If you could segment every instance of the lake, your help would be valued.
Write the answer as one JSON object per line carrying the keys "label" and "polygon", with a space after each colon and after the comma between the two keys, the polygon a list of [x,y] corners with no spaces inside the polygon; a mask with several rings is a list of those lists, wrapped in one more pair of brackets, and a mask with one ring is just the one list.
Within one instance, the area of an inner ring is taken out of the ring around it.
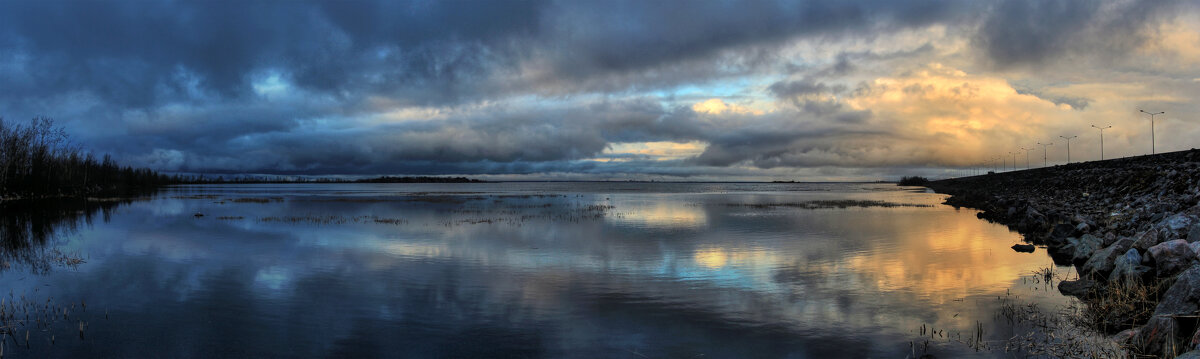
{"label": "lake", "polygon": [[1049,269],[1058,277],[1069,276],[1040,249],[1030,254],[1010,250],[1022,237],[1006,227],[975,218],[976,211],[943,206],[944,195],[888,184],[836,183],[528,183],[460,184],[280,184],[171,187],[144,198],[67,203],[4,211],[3,305],[5,357],[409,357],[750,358],[903,357],[913,355],[1009,357],[1004,342],[1028,329],[1002,314],[1015,303],[1053,311],[1075,304],[1034,272]]}

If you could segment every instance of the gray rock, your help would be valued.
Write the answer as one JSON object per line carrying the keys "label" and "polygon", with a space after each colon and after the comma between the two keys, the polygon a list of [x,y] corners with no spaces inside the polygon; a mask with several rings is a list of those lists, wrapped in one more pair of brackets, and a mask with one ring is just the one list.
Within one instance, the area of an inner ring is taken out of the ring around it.
{"label": "gray rock", "polygon": [[1074,234],[1074,228],[1071,224],[1065,223],[1059,223],[1052,228],[1051,234],[1051,238],[1062,239],[1073,236]]}
{"label": "gray rock", "polygon": [[1189,247],[1191,247],[1194,252],[1196,252],[1198,257],[1200,257],[1200,242],[1193,242],[1189,243]]}
{"label": "gray rock", "polygon": [[1120,332],[1111,337],[1113,341],[1120,345],[1126,345],[1130,344],[1132,340],[1138,336],[1139,330],[1136,328],[1132,329],[1127,329]]}
{"label": "gray rock", "polygon": [[1153,246],[1147,250],[1154,261],[1157,274],[1162,277],[1182,271],[1191,267],[1197,262],[1197,257],[1196,253],[1188,244],[1185,240],[1172,240]]}
{"label": "gray rock", "polygon": [[1090,234],[1086,234],[1073,242],[1072,261],[1078,263],[1084,263],[1093,253],[1099,249],[1103,242],[1103,239]]}
{"label": "gray rock", "polygon": [[1155,230],[1147,230],[1134,235],[1134,248],[1137,248],[1142,251],[1148,250],[1151,247],[1159,243],[1158,238],[1158,232]]}
{"label": "gray rock", "polygon": [[1189,243],[1193,243],[1200,242],[1200,223],[1196,223],[1191,226],[1189,230],[1186,238]]}
{"label": "gray rock", "polygon": [[1108,282],[1116,284],[1124,284],[1139,283],[1148,277],[1153,270],[1152,268],[1140,264],[1141,256],[1135,248],[1129,248],[1127,252],[1116,258],[1112,271],[1108,278]]}
{"label": "gray rock", "polygon": [[1189,216],[1185,214],[1177,214],[1167,218],[1160,225],[1160,226],[1169,230],[1174,231],[1180,231],[1190,226],[1195,221]]}
{"label": "gray rock", "polygon": [[1151,318],[1138,332],[1133,342],[1139,344],[1143,353],[1168,353],[1174,348],[1183,348],[1184,344],[1179,337],[1179,324],[1174,318],[1168,317],[1156,317]]}
{"label": "gray rock", "polygon": [[1090,227],[1088,223],[1084,222],[1085,223],[1079,223],[1073,230],[1077,233],[1085,233],[1090,232],[1091,227]]}
{"label": "gray rock", "polygon": [[[1133,239],[1125,238],[1109,246],[1094,252],[1079,269],[1081,274],[1097,278],[1107,278],[1110,272],[1114,271],[1115,262],[1129,251],[1133,243]],[[1140,256],[1134,264],[1140,265]],[[1134,249],[1134,254],[1139,253]]]}
{"label": "gray rock", "polygon": [[1200,359],[1200,350],[1193,350],[1188,352],[1187,352],[1180,355],[1175,358],[1177,359]]}
{"label": "gray rock", "polygon": [[1096,281],[1088,279],[1081,279],[1077,280],[1060,281],[1058,288],[1061,293],[1065,295],[1073,296],[1082,298],[1091,295],[1094,290],[1098,287],[1098,283]]}
{"label": "gray rock", "polygon": [[1200,309],[1200,266],[1193,266],[1177,276],[1175,282],[1163,295],[1154,312],[1154,316],[1193,315]]}

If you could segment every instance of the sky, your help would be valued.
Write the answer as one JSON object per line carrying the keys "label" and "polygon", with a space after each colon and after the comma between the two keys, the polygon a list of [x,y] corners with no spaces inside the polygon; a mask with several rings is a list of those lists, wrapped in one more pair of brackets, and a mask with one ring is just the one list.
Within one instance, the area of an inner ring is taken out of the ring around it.
{"label": "sky", "polygon": [[982,167],[1039,165],[1066,163],[1068,136],[1072,161],[1099,159],[1102,132],[1105,158],[1141,155],[1151,152],[1151,118],[1138,110],[1155,111],[1153,147],[1160,153],[1197,147],[1200,131],[1200,1],[865,0],[825,1],[613,0],[591,1],[0,1],[0,114],[7,123],[23,123],[36,116],[53,117],[79,146],[129,164],[171,173],[306,175],[316,176],[459,175],[498,180],[889,180],[903,175],[958,176]]}

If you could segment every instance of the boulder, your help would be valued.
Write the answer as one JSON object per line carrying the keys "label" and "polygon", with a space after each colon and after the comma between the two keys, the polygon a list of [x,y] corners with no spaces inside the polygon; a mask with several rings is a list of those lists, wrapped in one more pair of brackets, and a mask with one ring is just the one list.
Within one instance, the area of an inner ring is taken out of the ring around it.
{"label": "boulder", "polygon": [[1084,222],[1085,223],[1079,223],[1073,230],[1077,233],[1085,233],[1090,232],[1091,227],[1090,227],[1088,223]]}
{"label": "boulder", "polygon": [[1111,339],[1119,345],[1123,346],[1127,346],[1131,344],[1134,339],[1138,337],[1139,331],[1138,327],[1133,329],[1127,329],[1120,332],[1112,336]]}
{"label": "boulder", "polygon": [[1068,238],[1068,245],[1071,249],[1072,257],[1072,262],[1083,264],[1091,255],[1091,254],[1099,249],[1103,242],[1101,238],[1088,234],[1086,234],[1077,239],[1072,238]]}
{"label": "boulder", "polygon": [[1124,254],[1116,258],[1113,265],[1113,269],[1111,273],[1108,277],[1109,282],[1115,284],[1122,284],[1139,283],[1146,279],[1153,270],[1149,267],[1140,264],[1141,260],[1141,256],[1137,249],[1129,248]]}
{"label": "boulder", "polygon": [[1140,347],[1142,353],[1171,353],[1177,348],[1182,349],[1185,343],[1179,338],[1179,323],[1172,317],[1151,317],[1151,319],[1137,332],[1137,337],[1132,341]]}
{"label": "boulder", "polygon": [[[1132,248],[1133,240],[1128,238],[1124,238],[1109,246],[1095,252],[1087,260],[1084,265],[1079,268],[1080,273],[1091,277],[1104,278],[1108,277],[1110,272],[1113,272],[1116,260]],[[1140,256],[1134,264],[1140,265]],[[1134,249],[1135,254],[1139,253]]]}
{"label": "boulder", "polygon": [[1175,358],[1177,359],[1200,359],[1200,350],[1194,350],[1181,354]]}
{"label": "boulder", "polygon": [[1147,230],[1134,235],[1134,247],[1142,251],[1148,250],[1151,247],[1159,243],[1158,238],[1158,232],[1155,230]]}
{"label": "boulder", "polygon": [[1197,262],[1197,257],[1196,253],[1188,244],[1185,240],[1177,239],[1178,240],[1167,241],[1149,248],[1148,251],[1155,264],[1155,268],[1157,273],[1161,278],[1182,271],[1191,267]]}
{"label": "boulder", "polygon": [[1065,239],[1074,235],[1075,228],[1071,224],[1065,223],[1059,223],[1053,227],[1051,233],[1050,237],[1054,239],[1065,240]]}
{"label": "boulder", "polygon": [[1200,242],[1193,242],[1189,243],[1189,247],[1191,247],[1194,252],[1196,252],[1198,257],[1200,257]]}
{"label": "boulder", "polygon": [[1090,279],[1081,279],[1077,280],[1060,281],[1058,288],[1061,293],[1065,295],[1078,297],[1081,298],[1091,295],[1099,284],[1095,281]]}
{"label": "boulder", "polygon": [[1036,247],[1034,245],[1028,244],[1015,244],[1011,247],[1014,251],[1019,252],[1031,253],[1034,252]]}
{"label": "boulder", "polygon": [[1169,231],[1178,233],[1183,231],[1197,221],[1195,219],[1188,215],[1180,213],[1169,217],[1161,221],[1158,226],[1159,227]]}
{"label": "boulder", "polygon": [[1189,243],[1193,243],[1200,242],[1200,223],[1194,223],[1190,228],[1187,235],[1186,239]]}
{"label": "boulder", "polygon": [[1181,315],[1187,316],[1194,315],[1200,308],[1200,266],[1193,266],[1177,276],[1175,281],[1168,290],[1164,293],[1155,309],[1153,316],[1155,317],[1170,318]]}

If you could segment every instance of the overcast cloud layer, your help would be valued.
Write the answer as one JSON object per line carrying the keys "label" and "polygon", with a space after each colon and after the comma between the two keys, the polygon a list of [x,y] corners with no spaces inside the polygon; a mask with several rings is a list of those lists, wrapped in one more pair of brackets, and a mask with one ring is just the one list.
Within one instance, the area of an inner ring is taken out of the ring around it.
{"label": "overcast cloud layer", "polygon": [[1071,159],[1097,159],[1100,133],[1090,125],[1114,126],[1104,132],[1107,157],[1145,154],[1150,148],[1149,119],[1137,110],[1167,111],[1155,120],[1158,151],[1195,148],[1200,126],[1200,5],[1193,1],[834,1],[604,1],[195,1],[0,1],[0,115],[11,124],[42,114],[57,119],[83,147],[112,154],[123,162],[170,172],[341,175],[470,175],[502,179],[884,179],[906,174],[954,175],[997,158],[1042,163],[1040,142],[1055,142],[1047,151],[1048,163],[1065,162],[1064,136],[1073,136]]}

